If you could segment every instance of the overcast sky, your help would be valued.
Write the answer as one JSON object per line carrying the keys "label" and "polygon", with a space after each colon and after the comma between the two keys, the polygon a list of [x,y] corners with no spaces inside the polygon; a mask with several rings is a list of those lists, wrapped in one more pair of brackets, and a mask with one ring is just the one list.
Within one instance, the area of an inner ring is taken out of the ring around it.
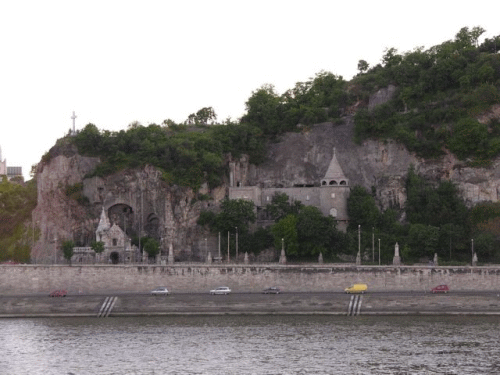
{"label": "overcast sky", "polygon": [[461,27],[480,26],[487,30],[482,39],[500,34],[499,4],[497,0],[466,2],[441,0],[406,2],[401,1],[267,0],[140,1],[116,0],[55,1],[49,0],[14,0],[0,2],[0,148],[8,166],[22,166],[25,178],[29,179],[30,168],[72,127],[71,115],[75,110],[77,130],[92,122],[100,129],[121,130],[136,120],[142,124],[160,123],[169,118],[179,123],[203,107],[213,106],[219,120],[240,118],[245,110],[245,103],[254,90],[267,83],[273,84],[279,94],[323,70],[351,79],[357,72],[357,62],[364,58],[371,66],[379,63],[386,48],[393,47],[404,53],[418,46],[427,48],[453,38]]}

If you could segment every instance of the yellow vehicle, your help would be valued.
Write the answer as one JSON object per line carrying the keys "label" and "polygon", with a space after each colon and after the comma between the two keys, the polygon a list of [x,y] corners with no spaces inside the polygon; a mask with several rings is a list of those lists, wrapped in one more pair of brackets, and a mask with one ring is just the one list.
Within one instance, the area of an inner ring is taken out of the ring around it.
{"label": "yellow vehicle", "polygon": [[345,293],[349,294],[350,293],[360,293],[362,294],[366,292],[367,290],[367,284],[354,284],[349,287],[345,289]]}

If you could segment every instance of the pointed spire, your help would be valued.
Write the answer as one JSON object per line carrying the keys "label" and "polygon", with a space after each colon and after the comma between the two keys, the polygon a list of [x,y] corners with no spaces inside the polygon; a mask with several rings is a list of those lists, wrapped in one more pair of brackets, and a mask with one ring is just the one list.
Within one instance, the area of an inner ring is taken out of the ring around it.
{"label": "pointed spire", "polygon": [[344,185],[348,185],[348,181],[344,174],[344,173],[337,159],[336,154],[336,149],[334,146],[332,158],[330,164],[322,181],[322,185],[325,186],[340,185],[340,184]]}
{"label": "pointed spire", "polygon": [[96,233],[101,233],[109,230],[111,226],[105,210],[103,205],[101,214],[100,219]]}

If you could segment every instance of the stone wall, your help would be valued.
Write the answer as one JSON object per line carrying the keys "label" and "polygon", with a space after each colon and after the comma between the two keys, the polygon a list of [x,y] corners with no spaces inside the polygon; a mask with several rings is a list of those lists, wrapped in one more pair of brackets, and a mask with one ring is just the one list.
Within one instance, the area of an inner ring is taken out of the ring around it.
{"label": "stone wall", "polygon": [[359,282],[367,283],[370,291],[428,291],[432,287],[439,284],[448,284],[452,291],[500,290],[500,267],[391,267],[387,266],[375,267],[357,267],[353,265],[227,265],[177,264],[172,266],[140,265],[90,265],[72,266],[18,265],[0,266],[0,282],[2,286],[2,295],[37,294],[45,294],[54,289],[66,289],[70,293],[106,293],[147,292],[157,286],[166,286],[174,292],[206,292],[215,287],[223,285],[229,286],[234,292],[257,292],[268,286],[280,286],[284,291],[295,292],[339,292],[352,283]]}

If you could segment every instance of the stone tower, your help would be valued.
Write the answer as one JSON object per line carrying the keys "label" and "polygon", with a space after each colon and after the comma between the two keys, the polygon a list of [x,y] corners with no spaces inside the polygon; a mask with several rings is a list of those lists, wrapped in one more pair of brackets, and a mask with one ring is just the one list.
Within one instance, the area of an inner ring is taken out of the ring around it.
{"label": "stone tower", "polygon": [[336,151],[334,147],[333,154],[330,164],[324,177],[321,181],[320,196],[320,209],[325,216],[329,215],[337,220],[338,229],[345,231],[348,223],[347,202],[350,192],[349,180],[345,176],[336,156]]}

